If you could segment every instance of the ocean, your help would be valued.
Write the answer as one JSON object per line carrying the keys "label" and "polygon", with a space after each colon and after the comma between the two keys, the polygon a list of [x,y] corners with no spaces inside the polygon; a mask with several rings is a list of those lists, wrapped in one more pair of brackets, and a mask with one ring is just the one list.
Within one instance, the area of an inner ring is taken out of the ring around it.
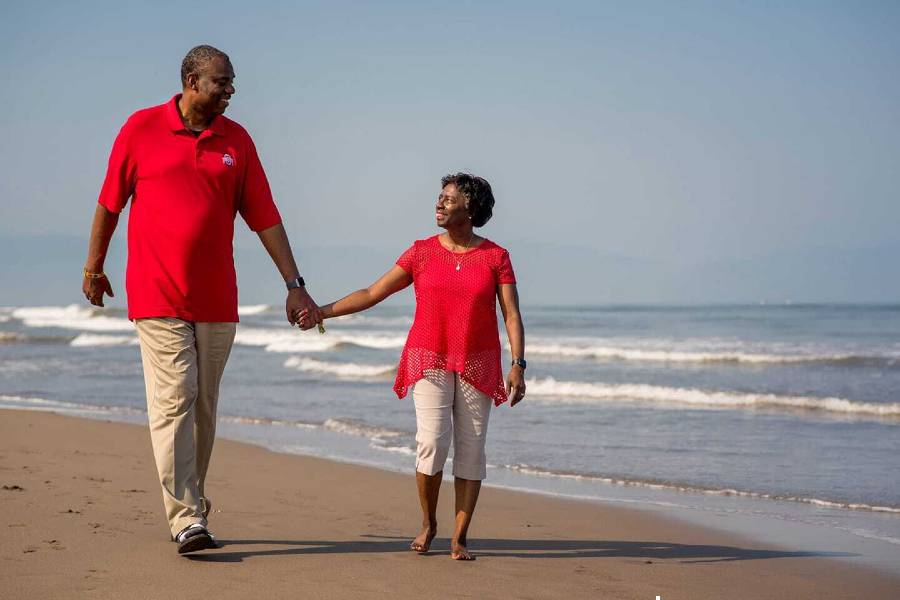
{"label": "ocean", "polygon": [[[831,549],[837,540],[869,542],[866,552],[892,559],[900,555],[900,306],[832,305],[525,307],[528,396],[519,406],[495,408],[489,421],[487,484],[560,495],[676,510],[679,517],[714,526],[745,521],[744,533],[781,530],[813,540],[820,533]],[[327,322],[327,334],[289,328],[281,306],[243,306],[235,344],[221,387],[219,435],[261,444],[276,450],[331,458],[405,472],[413,470],[415,421],[411,399],[398,400],[392,391],[394,368],[412,320],[413,307],[386,306]],[[122,308],[62,307],[0,307],[0,407],[46,410],[97,418],[142,422],[147,418],[137,338]]]}

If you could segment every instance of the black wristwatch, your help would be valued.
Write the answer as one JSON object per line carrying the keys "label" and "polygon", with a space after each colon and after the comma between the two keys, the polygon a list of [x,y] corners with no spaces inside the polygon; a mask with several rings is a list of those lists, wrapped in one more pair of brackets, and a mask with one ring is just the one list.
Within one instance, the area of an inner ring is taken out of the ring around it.
{"label": "black wristwatch", "polygon": [[302,276],[297,278],[290,281],[286,282],[286,286],[288,290],[305,287],[305,282]]}
{"label": "black wristwatch", "polygon": [[520,366],[523,370],[525,370],[527,366],[527,362],[525,359],[521,358],[516,358],[512,360],[511,366],[516,366],[516,365]]}

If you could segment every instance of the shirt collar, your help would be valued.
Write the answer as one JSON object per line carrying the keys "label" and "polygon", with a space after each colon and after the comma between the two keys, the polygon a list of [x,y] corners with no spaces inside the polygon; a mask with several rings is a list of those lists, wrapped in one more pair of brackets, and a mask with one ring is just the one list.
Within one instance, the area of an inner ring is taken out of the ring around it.
{"label": "shirt collar", "polygon": [[[183,131],[187,131],[187,129],[182,121],[177,104],[183,94],[178,93],[166,104],[166,116],[170,129],[174,132]],[[211,122],[207,130],[212,134],[223,136],[225,135],[225,125],[224,120],[221,115],[217,115]]]}

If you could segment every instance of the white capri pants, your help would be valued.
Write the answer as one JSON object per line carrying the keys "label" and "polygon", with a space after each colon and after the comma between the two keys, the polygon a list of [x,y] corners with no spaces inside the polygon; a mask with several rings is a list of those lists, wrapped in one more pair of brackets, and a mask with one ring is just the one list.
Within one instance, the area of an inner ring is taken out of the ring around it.
{"label": "white capri pants", "polygon": [[443,470],[452,441],[454,447],[453,476],[464,479],[483,480],[486,476],[485,440],[492,399],[461,379],[457,373],[441,370],[425,370],[425,377],[416,383],[413,389],[413,398],[416,412],[417,430],[416,438],[417,446],[416,471],[431,476]]}

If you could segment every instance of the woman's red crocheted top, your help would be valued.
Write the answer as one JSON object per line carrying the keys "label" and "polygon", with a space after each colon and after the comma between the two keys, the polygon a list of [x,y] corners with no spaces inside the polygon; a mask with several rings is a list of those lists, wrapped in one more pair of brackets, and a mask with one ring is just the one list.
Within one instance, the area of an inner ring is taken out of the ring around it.
{"label": "woman's red crocheted top", "polygon": [[455,253],[443,247],[436,235],[428,239],[418,240],[400,256],[396,264],[413,277],[416,302],[415,318],[399,361],[394,389],[399,398],[403,398],[417,381],[423,378],[425,370],[438,369],[457,372],[462,379],[500,404],[507,400],[501,365],[501,353],[496,310],[498,285],[515,284],[516,280],[507,250],[486,239],[466,253]]}

